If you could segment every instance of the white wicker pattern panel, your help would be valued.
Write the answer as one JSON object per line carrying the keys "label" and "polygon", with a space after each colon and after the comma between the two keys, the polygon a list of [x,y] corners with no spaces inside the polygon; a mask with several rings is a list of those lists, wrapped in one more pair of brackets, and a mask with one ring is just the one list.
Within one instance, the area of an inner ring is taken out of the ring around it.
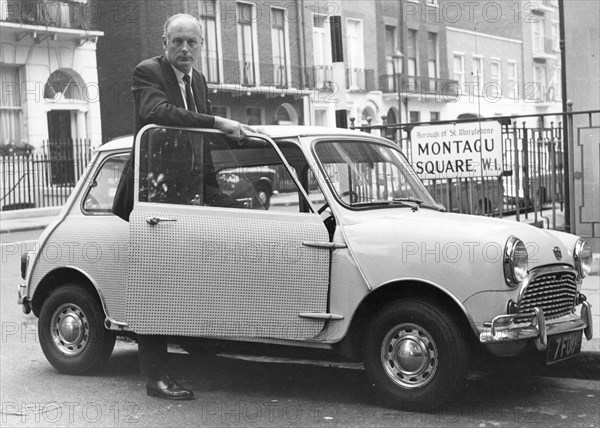
{"label": "white wicker pattern panel", "polygon": [[320,332],[324,324],[322,320],[302,319],[297,315],[302,312],[326,312],[329,274],[329,250],[310,248],[301,245],[302,240],[328,241],[327,231],[321,222],[306,223],[221,217],[168,214],[177,222],[163,222],[155,226],[148,226],[145,217],[165,215],[133,212],[131,217],[132,237],[137,236],[136,251],[132,255],[127,290],[127,322],[135,332],[149,334],[174,334],[192,336],[259,337],[298,339],[310,338]]}
{"label": "white wicker pattern panel", "polygon": [[127,223],[114,216],[68,216],[54,231],[41,249],[35,268],[32,274],[32,293],[45,275],[50,271],[59,267],[68,266],[74,267],[84,272],[97,284],[101,291],[110,317],[117,321],[124,321],[126,304],[126,284],[129,261],[129,228]]}

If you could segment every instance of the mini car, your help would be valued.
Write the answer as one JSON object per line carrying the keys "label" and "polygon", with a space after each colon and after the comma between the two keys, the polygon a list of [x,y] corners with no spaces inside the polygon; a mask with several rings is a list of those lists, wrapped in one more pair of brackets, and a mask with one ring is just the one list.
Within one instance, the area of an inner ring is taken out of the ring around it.
{"label": "mini car", "polygon": [[[313,127],[265,127],[238,143],[213,130],[174,128],[149,125],[136,136],[134,205],[129,223],[111,214],[112,199],[132,142],[128,137],[101,145],[55,222],[42,233],[35,251],[22,254],[23,283],[18,285],[18,303],[38,317],[40,344],[49,362],[61,373],[84,374],[98,368],[112,353],[116,335],[159,334],[179,340],[257,343],[287,346],[301,354],[307,347],[327,350],[364,363],[370,383],[388,406],[416,403],[427,405],[451,398],[463,386],[474,355],[514,356],[531,351],[544,354],[548,365],[580,353],[582,336],[592,339],[591,308],[580,290],[582,279],[591,271],[591,247],[577,236],[498,219],[449,213],[432,199],[394,142],[357,131]],[[256,171],[267,168],[281,172],[280,181],[295,184],[288,192],[280,192],[258,209],[232,193],[225,177],[233,171]]]}

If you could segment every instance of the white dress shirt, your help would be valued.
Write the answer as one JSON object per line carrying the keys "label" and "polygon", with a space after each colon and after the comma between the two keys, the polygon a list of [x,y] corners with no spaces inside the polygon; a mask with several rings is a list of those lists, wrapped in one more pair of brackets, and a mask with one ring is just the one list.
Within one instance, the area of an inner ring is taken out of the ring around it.
{"label": "white dress shirt", "polygon": [[[180,89],[186,110],[188,108],[187,104],[186,87],[185,82],[183,78],[185,74],[176,68],[172,66],[172,63],[171,66],[175,72]],[[192,93],[192,97],[194,94],[193,89],[193,85],[192,83],[193,79],[192,75],[193,73],[191,70],[188,74],[190,77],[190,88]]]}

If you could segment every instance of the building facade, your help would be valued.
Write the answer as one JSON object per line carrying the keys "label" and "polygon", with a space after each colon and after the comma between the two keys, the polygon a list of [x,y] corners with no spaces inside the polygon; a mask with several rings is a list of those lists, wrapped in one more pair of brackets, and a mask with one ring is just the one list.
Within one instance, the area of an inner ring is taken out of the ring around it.
{"label": "building facade", "polygon": [[0,104],[0,144],[13,147],[27,146],[38,152],[47,142],[68,142],[78,139],[90,140],[92,145],[100,145],[102,140],[98,77],[96,63],[96,43],[103,34],[96,26],[97,4],[88,0],[73,2],[62,1],[52,2],[29,0],[0,0],[0,82],[2,93]]}
{"label": "building facade", "polygon": [[[252,125],[269,124],[305,124],[310,113],[308,96],[314,86],[313,70],[306,66],[301,1],[226,1],[220,0],[144,1],[138,0],[125,3],[132,11],[127,22],[120,22],[110,17],[101,20],[101,27],[106,34],[99,43],[98,51],[101,87],[104,95],[102,99],[103,131],[105,136],[112,137],[131,133],[133,129],[133,101],[131,93],[131,72],[141,60],[164,53],[161,39],[166,18],[176,13],[188,13],[198,17],[203,22],[204,42],[201,57],[195,67],[202,70],[207,80],[213,113]],[[105,1],[114,8],[119,7],[119,2]]]}

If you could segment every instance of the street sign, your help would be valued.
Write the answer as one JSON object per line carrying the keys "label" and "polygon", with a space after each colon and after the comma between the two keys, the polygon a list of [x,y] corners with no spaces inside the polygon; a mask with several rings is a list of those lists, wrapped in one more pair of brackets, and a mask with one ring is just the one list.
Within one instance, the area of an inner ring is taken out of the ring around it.
{"label": "street sign", "polygon": [[500,122],[474,122],[466,123],[416,126],[412,129],[411,134],[413,161],[413,166],[421,179],[436,179],[499,176],[502,172],[502,131]]}

